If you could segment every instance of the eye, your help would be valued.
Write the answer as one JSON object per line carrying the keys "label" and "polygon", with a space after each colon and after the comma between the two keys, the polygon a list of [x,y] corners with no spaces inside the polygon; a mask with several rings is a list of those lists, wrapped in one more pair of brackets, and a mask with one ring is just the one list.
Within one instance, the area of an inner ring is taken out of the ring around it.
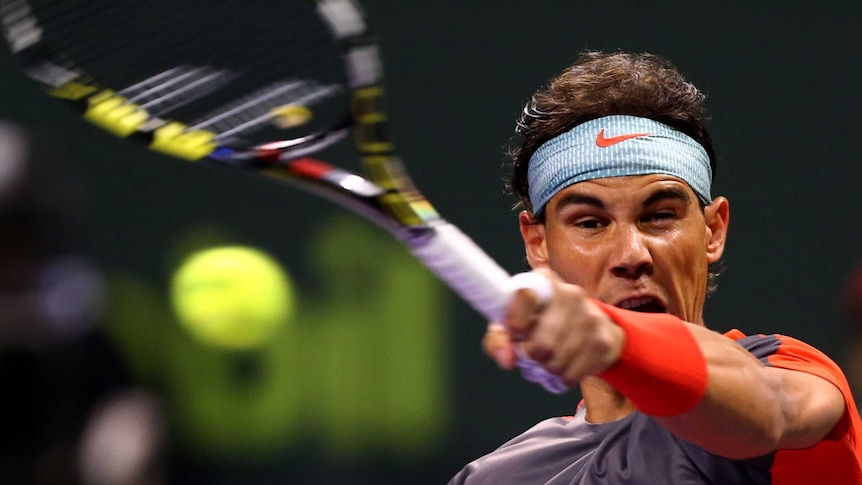
{"label": "eye", "polygon": [[663,223],[671,221],[677,219],[677,215],[675,211],[669,210],[659,210],[646,215],[641,219],[645,222]]}
{"label": "eye", "polygon": [[604,222],[598,218],[592,217],[581,217],[572,222],[574,226],[582,229],[593,230],[598,229],[604,226]]}

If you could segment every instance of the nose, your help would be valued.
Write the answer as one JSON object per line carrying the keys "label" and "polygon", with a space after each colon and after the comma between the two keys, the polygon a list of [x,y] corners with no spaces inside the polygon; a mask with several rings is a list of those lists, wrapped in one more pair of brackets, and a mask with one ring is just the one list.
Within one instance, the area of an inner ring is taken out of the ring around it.
{"label": "nose", "polygon": [[613,275],[620,278],[637,279],[652,270],[653,262],[647,239],[636,226],[632,225],[621,229],[613,240],[613,251],[610,262],[610,269]]}

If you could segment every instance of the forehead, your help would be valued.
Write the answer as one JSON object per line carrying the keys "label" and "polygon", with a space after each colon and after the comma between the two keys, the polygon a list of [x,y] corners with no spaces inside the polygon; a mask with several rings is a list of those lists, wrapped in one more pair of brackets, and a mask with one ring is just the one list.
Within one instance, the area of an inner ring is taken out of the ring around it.
{"label": "forehead", "polygon": [[570,203],[583,197],[587,197],[599,201],[604,205],[613,205],[626,204],[641,205],[651,199],[657,194],[663,194],[670,198],[674,198],[689,202],[697,201],[697,196],[691,187],[678,177],[664,174],[642,175],[599,178],[573,184],[563,189],[554,196],[547,206],[555,208],[562,203]]}

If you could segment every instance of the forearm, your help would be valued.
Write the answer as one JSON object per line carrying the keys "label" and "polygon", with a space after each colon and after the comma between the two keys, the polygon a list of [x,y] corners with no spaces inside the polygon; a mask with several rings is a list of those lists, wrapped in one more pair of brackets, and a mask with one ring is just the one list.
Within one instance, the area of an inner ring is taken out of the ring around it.
{"label": "forearm", "polygon": [[697,444],[709,452],[732,458],[747,458],[761,455],[777,450],[792,418],[794,406],[790,396],[783,392],[780,379],[747,351],[723,335],[693,324],[686,324],[702,352],[707,365],[708,383],[706,391],[699,403],[687,412],[678,415],[655,418],[667,429],[681,438]]}
{"label": "forearm", "polygon": [[[734,458],[743,458],[761,455],[782,447],[798,448],[813,445],[832,428],[843,410],[843,400],[836,388],[824,380],[811,375],[767,367],[733,340],[700,326],[682,322],[669,315],[642,315],[603,306],[606,313],[626,330],[627,343],[621,361],[599,376],[610,375],[609,382],[632,401],[640,410],[653,416],[674,434],[713,453]],[[642,382],[652,382],[651,386],[645,388]],[[646,343],[638,346],[637,339]],[[701,368],[703,374],[693,371]]]}

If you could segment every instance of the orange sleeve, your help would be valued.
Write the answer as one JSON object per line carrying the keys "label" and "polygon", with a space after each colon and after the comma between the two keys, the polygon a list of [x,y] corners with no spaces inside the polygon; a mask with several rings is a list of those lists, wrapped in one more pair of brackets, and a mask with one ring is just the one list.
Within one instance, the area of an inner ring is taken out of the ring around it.
{"label": "orange sleeve", "polygon": [[[830,433],[819,443],[810,448],[798,450],[777,450],[772,469],[773,483],[783,485],[798,485],[818,483],[862,484],[862,468],[859,463],[862,452],[859,439],[862,434],[862,422],[846,378],[837,364],[822,352],[807,344],[794,338],[780,335],[770,335],[763,338],[776,338],[779,343],[777,351],[766,357],[766,364],[776,367],[804,372],[818,376],[832,383],[842,392],[845,402],[845,414]],[[724,334],[735,341],[745,336],[737,330],[733,330]]]}

